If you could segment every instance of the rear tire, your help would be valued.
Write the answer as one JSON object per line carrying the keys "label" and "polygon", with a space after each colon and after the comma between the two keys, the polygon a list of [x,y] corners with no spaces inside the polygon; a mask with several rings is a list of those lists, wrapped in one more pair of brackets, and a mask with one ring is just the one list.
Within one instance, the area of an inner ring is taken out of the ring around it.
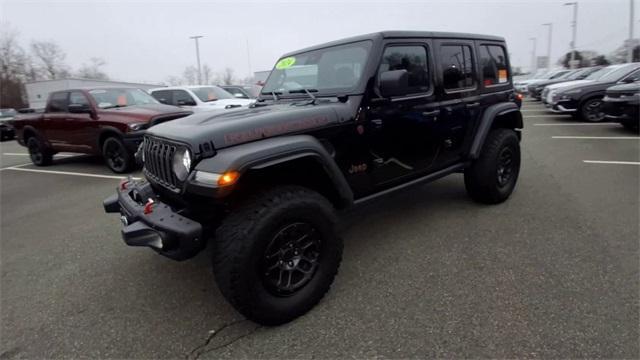
{"label": "rear tire", "polygon": [[132,155],[121,140],[115,137],[109,137],[104,142],[102,148],[102,153],[108,167],[115,173],[125,173],[132,169],[135,161]]}
{"label": "rear tire", "polygon": [[464,173],[464,179],[467,192],[472,199],[478,202],[488,204],[495,204],[503,202],[510,196],[516,184],[520,169],[520,151],[519,140],[514,130],[499,128],[491,131],[487,136],[480,155]]}
{"label": "rear tire", "polygon": [[52,163],[53,156],[53,152],[45,146],[43,142],[36,137],[32,135],[27,141],[27,146],[31,160],[35,166],[46,166]]}
{"label": "rear tire", "polygon": [[232,211],[217,230],[214,243],[213,268],[217,284],[225,298],[241,313],[249,319],[262,325],[279,325],[290,321],[306,313],[317,304],[329,289],[338,270],[342,255],[343,243],[336,230],[334,209],[327,199],[312,190],[297,186],[282,186],[259,193]]}

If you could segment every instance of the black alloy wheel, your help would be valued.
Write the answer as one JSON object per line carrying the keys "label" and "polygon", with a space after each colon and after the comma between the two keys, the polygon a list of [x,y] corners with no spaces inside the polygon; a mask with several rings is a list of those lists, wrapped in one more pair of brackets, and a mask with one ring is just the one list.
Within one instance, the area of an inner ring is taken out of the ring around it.
{"label": "black alloy wheel", "polygon": [[603,100],[595,97],[594,99],[588,99],[582,107],[582,115],[584,120],[591,122],[600,122],[605,119],[605,115],[602,110]]}
{"label": "black alloy wheel", "polygon": [[111,137],[104,141],[103,148],[103,156],[109,168],[116,173],[122,173],[126,172],[130,168],[132,161],[131,156],[122,142],[118,139]]}
{"label": "black alloy wheel", "polygon": [[321,246],[321,235],[311,224],[303,222],[294,222],[283,226],[273,237],[266,249],[260,271],[265,288],[277,296],[289,296],[303,288],[315,275],[319,262]]}

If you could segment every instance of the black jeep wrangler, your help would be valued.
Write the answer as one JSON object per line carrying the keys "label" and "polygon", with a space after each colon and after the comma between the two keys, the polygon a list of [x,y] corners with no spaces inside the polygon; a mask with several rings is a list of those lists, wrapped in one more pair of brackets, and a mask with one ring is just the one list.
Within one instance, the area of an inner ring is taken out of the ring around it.
{"label": "black jeep wrangler", "polygon": [[148,131],[138,153],[144,164],[145,181],[122,180],[115,194],[104,201],[105,212],[121,213],[122,235],[128,245],[150,247],[159,253],[177,260],[189,259],[209,244],[212,249],[213,270],[221,292],[239,312],[257,323],[272,325],[288,322],[310,310],[329,289],[341,261],[343,243],[335,228],[337,211],[397,190],[432,181],[452,173],[463,172],[466,189],[473,200],[489,204],[503,203],[511,194],[519,174],[522,119],[513,88],[507,48],[502,37],[452,33],[389,31],[344,39],[286,54],[276,63],[256,103],[249,108],[216,113],[200,113],[153,127]]}

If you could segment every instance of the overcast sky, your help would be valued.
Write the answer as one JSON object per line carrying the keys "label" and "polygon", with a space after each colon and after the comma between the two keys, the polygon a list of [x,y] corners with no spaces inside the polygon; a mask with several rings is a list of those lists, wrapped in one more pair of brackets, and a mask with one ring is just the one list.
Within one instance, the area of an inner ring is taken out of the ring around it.
{"label": "overcast sky", "polygon": [[[572,9],[561,0],[531,1],[369,1],[163,1],[32,1],[0,0],[0,19],[19,32],[20,40],[25,48],[32,39],[54,40],[67,52],[67,63],[75,69],[93,57],[101,57],[108,63],[104,68],[112,79],[139,82],[159,82],[171,75],[180,76],[186,66],[195,64],[195,47],[190,35],[203,35],[200,45],[202,63],[208,63],[216,72],[231,66],[239,77],[246,77],[250,71],[269,70],[282,53],[340,38],[383,30],[422,30],[468,32],[505,36],[514,66],[528,67],[531,62],[532,37],[537,37],[538,55],[547,55],[547,29],[542,23],[553,22],[552,58],[556,59],[569,49]],[[607,0],[593,1],[579,0],[577,44],[579,48],[608,53],[621,44],[628,36],[629,0]],[[640,27],[637,14],[640,4],[636,3],[636,28]],[[247,55],[247,42],[250,56],[251,70]]]}

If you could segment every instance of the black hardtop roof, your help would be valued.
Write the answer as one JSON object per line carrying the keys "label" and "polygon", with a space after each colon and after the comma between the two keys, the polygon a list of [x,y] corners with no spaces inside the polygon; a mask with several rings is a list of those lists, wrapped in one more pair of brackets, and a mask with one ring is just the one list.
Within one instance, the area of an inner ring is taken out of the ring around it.
{"label": "black hardtop roof", "polygon": [[432,38],[455,39],[478,40],[483,40],[503,42],[506,40],[503,37],[488,35],[466,33],[446,32],[418,31],[406,31],[390,30],[366,34],[337,40],[309,47],[284,54],[282,57],[284,57],[308,51],[349,43],[365,40],[380,40],[392,38]]}

